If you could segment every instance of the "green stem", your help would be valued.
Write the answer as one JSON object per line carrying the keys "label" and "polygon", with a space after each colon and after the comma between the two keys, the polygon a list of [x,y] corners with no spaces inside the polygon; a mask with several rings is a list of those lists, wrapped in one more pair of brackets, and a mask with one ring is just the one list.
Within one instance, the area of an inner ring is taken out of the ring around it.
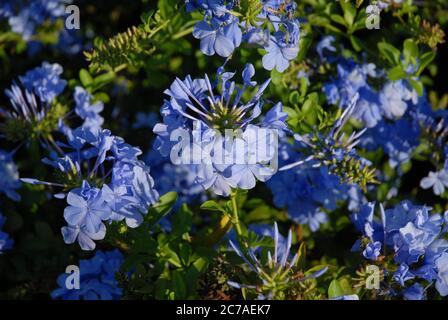
{"label": "green stem", "polygon": [[176,40],[185,36],[193,32],[194,27],[189,27],[191,28],[188,28],[179,32],[176,34],[172,36],[172,40]]}
{"label": "green stem", "polygon": [[232,205],[232,222],[235,228],[238,237],[241,237],[242,235],[242,231],[239,219],[238,212],[238,208],[236,198],[237,193],[236,190],[235,191],[231,191],[230,197]]}

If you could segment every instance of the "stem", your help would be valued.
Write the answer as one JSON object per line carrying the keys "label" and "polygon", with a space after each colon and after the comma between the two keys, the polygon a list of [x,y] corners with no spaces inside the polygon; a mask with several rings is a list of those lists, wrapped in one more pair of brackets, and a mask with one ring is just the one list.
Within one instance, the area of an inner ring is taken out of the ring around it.
{"label": "stem", "polygon": [[191,28],[188,28],[172,36],[172,40],[176,40],[185,36],[191,33],[192,33],[194,28],[193,27],[189,27]]}
{"label": "stem", "polygon": [[238,208],[236,198],[237,192],[232,190],[230,196],[231,201],[232,205],[232,222],[235,228],[238,237],[241,237],[242,235],[242,231],[241,226],[239,220],[238,212]]}

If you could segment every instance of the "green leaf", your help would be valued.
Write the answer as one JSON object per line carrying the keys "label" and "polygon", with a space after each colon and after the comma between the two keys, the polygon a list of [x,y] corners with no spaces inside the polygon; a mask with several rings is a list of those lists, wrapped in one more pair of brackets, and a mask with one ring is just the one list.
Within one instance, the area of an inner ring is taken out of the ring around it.
{"label": "green leaf", "polygon": [[81,69],[79,72],[79,77],[82,84],[84,88],[90,87],[90,86],[93,82],[94,81],[92,77],[89,72],[85,69]]}
{"label": "green leaf", "polygon": [[418,58],[419,52],[418,46],[413,39],[406,39],[404,42],[403,50],[403,54],[405,59],[408,63],[412,61],[413,59],[414,61]]}
{"label": "green leaf", "polygon": [[225,208],[224,208],[215,201],[213,200],[209,200],[205,202],[199,207],[203,210],[212,211],[217,211],[221,212],[226,213],[226,212]]}
{"label": "green leaf", "polygon": [[394,81],[402,79],[407,78],[407,73],[404,71],[402,66],[400,65],[389,70],[388,75],[390,80]]}
{"label": "green leaf", "polygon": [[409,79],[410,83],[412,86],[416,91],[419,96],[422,96],[424,92],[424,87],[421,81],[416,80],[412,79]]}
{"label": "green leaf", "polygon": [[360,39],[358,37],[351,35],[350,38],[351,43],[354,49],[358,52],[362,50],[362,43]]}
{"label": "green leaf", "polygon": [[295,105],[299,104],[300,100],[300,95],[298,91],[293,91],[289,96],[289,102],[294,105]]}
{"label": "green leaf", "polygon": [[342,287],[337,279],[334,279],[330,284],[328,290],[328,296],[330,299],[333,298],[339,297],[344,295],[344,291]]}
{"label": "green leaf", "polygon": [[344,18],[347,23],[347,24],[349,27],[353,25],[357,12],[356,8],[349,2],[347,1],[341,1],[340,3],[344,13]]}
{"label": "green leaf", "polygon": [[416,75],[418,76],[422,75],[421,74],[430,63],[435,59],[436,55],[436,53],[432,51],[428,52],[427,52],[421,55],[419,59],[420,65]]}
{"label": "green leaf", "polygon": [[345,19],[340,15],[334,14],[333,13],[330,17],[332,21],[333,21],[344,26],[346,26],[347,25]]}
{"label": "green leaf", "polygon": [[172,208],[175,204],[177,200],[177,193],[175,192],[169,192],[159,198],[159,200],[154,206],[150,207],[148,214],[150,223],[154,224],[155,223],[171,211]]}
{"label": "green leaf", "polygon": [[185,299],[186,297],[186,286],[184,281],[179,270],[178,272],[177,270],[172,272],[172,277],[174,288],[173,287],[175,294],[175,299]]}
{"label": "green leaf", "polygon": [[378,42],[378,48],[380,52],[386,59],[391,65],[395,66],[400,64],[400,56],[401,54],[399,50],[392,45],[388,43],[384,42],[380,42],[379,44]]}

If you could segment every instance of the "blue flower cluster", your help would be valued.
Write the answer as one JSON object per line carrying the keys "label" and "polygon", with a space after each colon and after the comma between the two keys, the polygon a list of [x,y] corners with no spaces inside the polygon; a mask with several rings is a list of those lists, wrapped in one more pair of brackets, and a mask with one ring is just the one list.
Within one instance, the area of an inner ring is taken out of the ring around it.
{"label": "blue flower cluster", "polygon": [[[336,209],[337,202],[347,200],[349,186],[341,184],[338,177],[329,173],[327,167],[316,168],[306,164],[287,171],[281,171],[275,175],[266,183],[273,195],[273,201],[275,206],[279,208],[287,208],[289,214],[294,221],[300,224],[308,224],[312,231],[318,230],[321,224],[327,222],[327,216],[324,209],[332,210]],[[287,144],[282,144],[280,154],[280,165],[303,158]]]}
{"label": "blue flower cluster", "polygon": [[20,188],[21,184],[19,180],[19,173],[17,167],[12,158],[12,154],[0,149],[0,193],[4,193],[10,199],[18,202],[21,198],[17,191]]}
{"label": "blue flower cluster", "polygon": [[63,92],[67,84],[66,80],[59,78],[63,71],[62,67],[58,64],[51,64],[47,62],[43,62],[41,67],[37,67],[29,71],[23,76],[19,77],[20,85],[14,82],[10,89],[6,89],[5,92],[11,103],[12,109],[4,110],[0,108],[0,112],[5,114],[6,117],[13,119],[18,119],[30,122],[40,122],[44,119],[48,112],[54,99]]}
{"label": "blue flower cluster", "polygon": [[352,115],[367,127],[372,128],[378,125],[382,119],[394,120],[399,119],[405,114],[409,103],[416,105],[418,97],[416,91],[411,88],[409,84],[403,80],[387,82],[379,91],[375,90],[369,83],[370,78],[379,78],[384,75],[384,71],[378,70],[374,64],[359,64],[351,60],[339,59],[337,66],[337,77],[330,82],[324,85],[324,91],[330,104],[345,106],[350,99],[355,93],[359,93],[360,97],[357,103],[356,110]]}
{"label": "blue flower cluster", "polygon": [[[400,294],[409,299],[423,299],[428,288],[435,282],[435,287],[442,296],[448,295],[448,275],[447,271],[448,261],[448,241],[444,239],[447,233],[448,213],[443,217],[439,214],[430,214],[431,208],[424,206],[415,206],[407,200],[391,209],[385,210],[381,206],[381,220],[376,220],[374,216],[375,203],[370,203],[362,207],[360,211],[352,215],[352,220],[356,228],[363,234],[364,238],[356,242],[353,249],[362,251],[364,258],[375,261],[386,255],[386,258],[392,256],[394,266],[391,271],[394,284],[403,289],[397,290],[390,289],[389,294]],[[424,281],[428,284],[427,287],[422,286]]]}
{"label": "blue flower cluster", "polygon": [[4,225],[5,221],[6,221],[6,217],[4,217],[0,212],[0,255],[4,253],[4,251],[12,249],[13,243],[14,243],[12,239],[10,239],[8,234],[2,231],[1,230]]}
{"label": "blue flower cluster", "polygon": [[[72,243],[77,240],[83,250],[93,250],[95,246],[94,240],[100,240],[104,238],[106,230],[104,221],[120,221],[124,220],[129,227],[137,227],[142,221],[150,206],[158,200],[158,193],[154,189],[154,182],[149,172],[149,168],[137,158],[142,153],[139,149],[128,144],[120,137],[113,136],[108,129],[94,130],[87,127],[80,127],[74,130],[65,130],[67,143],[59,143],[59,149],[53,152],[54,157],[43,159],[44,163],[48,164],[65,176],[69,183],[53,184],[57,186],[71,189],[67,196],[68,207],[64,211],[64,216],[69,226],[61,228],[66,243]],[[21,179],[26,182],[36,184],[52,184],[32,179]],[[72,189],[71,185],[78,186]]]}
{"label": "blue flower cluster", "polygon": [[267,52],[262,59],[264,69],[271,70],[275,68],[281,73],[289,67],[289,62],[297,57],[299,50],[299,40],[300,36],[299,21],[295,16],[296,2],[288,0],[259,0],[242,2],[234,0],[186,0],[187,11],[200,10],[204,15],[204,19],[195,26],[193,33],[194,37],[201,40],[200,46],[203,53],[207,55],[217,55],[228,58],[243,41],[253,46],[264,48]]}
{"label": "blue flower cluster", "polygon": [[0,6],[0,19],[7,19],[12,31],[22,35],[23,39],[27,41],[31,40],[37,29],[47,20],[54,21],[59,18],[65,16],[65,6],[68,2],[65,0],[34,0],[30,1],[22,0],[3,0]]}
{"label": "blue flower cluster", "polygon": [[80,276],[79,289],[68,289],[66,283],[70,274],[65,273],[61,274],[57,280],[59,287],[51,293],[52,299],[75,300],[117,300],[123,295],[123,289],[119,287],[118,283],[116,279],[116,274],[120,269],[124,259],[120,251],[114,250],[105,252],[99,251],[95,253],[94,257],[88,260],[80,260],[79,265]]}
{"label": "blue flower cluster", "polygon": [[[104,239],[106,229],[104,221],[118,221],[125,220],[128,226],[135,227],[141,223],[149,207],[157,201],[159,195],[154,189],[154,182],[149,173],[149,168],[137,158],[142,154],[141,150],[126,143],[122,138],[115,136],[108,130],[101,128],[104,120],[100,114],[104,107],[101,102],[94,102],[92,96],[83,87],[76,87],[74,92],[75,110],[59,120],[59,131],[64,135],[66,142],[47,141],[45,145],[50,153],[50,157],[42,159],[44,163],[52,167],[65,177],[61,183],[54,183],[25,178],[21,181],[33,184],[53,185],[68,190],[67,201],[69,205],[63,213],[69,226],[61,228],[66,243],[72,243],[77,240],[83,250],[93,250],[95,246],[94,240]],[[48,105],[65,89],[66,81],[59,78],[62,71],[61,66],[44,63],[41,68],[36,68],[20,78],[26,89],[25,94],[32,101],[43,101],[32,105],[44,105],[41,110],[30,108],[26,110],[20,100],[13,104],[14,111],[10,113],[11,117],[25,118],[29,121],[42,120],[49,109]],[[67,123],[73,115],[84,121],[82,125],[74,130]],[[59,198],[67,196],[59,193],[55,196]]]}
{"label": "blue flower cluster", "polygon": [[[189,76],[183,81],[177,78],[165,93],[170,97],[161,108],[163,122],[156,125],[153,130],[158,136],[153,147],[164,156],[169,156],[174,164],[190,164],[194,173],[196,182],[202,185],[204,189],[212,189],[217,195],[229,195],[231,188],[252,189],[255,185],[257,180],[266,181],[275,173],[276,169],[268,163],[276,157],[275,143],[280,131],[285,130],[287,114],[283,112],[281,103],[276,103],[258,123],[254,123],[260,116],[263,104],[262,95],[269,83],[270,79],[263,83],[249,101],[243,103],[242,98],[251,87],[255,87],[257,83],[251,80],[255,73],[253,65],[247,64],[242,74],[244,85],[238,86],[232,79],[236,73],[226,72],[221,67],[218,73],[219,82],[213,86],[207,75],[202,79],[193,79]],[[221,94],[213,92],[220,83]]]}

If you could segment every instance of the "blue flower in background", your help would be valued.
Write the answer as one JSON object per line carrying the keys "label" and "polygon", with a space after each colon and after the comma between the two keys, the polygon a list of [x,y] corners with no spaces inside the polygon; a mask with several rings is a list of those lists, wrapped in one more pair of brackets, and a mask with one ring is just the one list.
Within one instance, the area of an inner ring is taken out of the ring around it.
{"label": "blue flower in background", "polygon": [[389,82],[384,85],[379,95],[380,104],[385,117],[392,120],[399,119],[404,115],[408,107],[408,102],[411,101],[415,105],[418,101],[418,97],[416,92],[411,88],[402,80],[399,81]]}
{"label": "blue flower in background", "polygon": [[359,64],[353,60],[343,59],[339,59],[337,66],[337,76],[325,84],[323,90],[330,104],[338,105],[342,107],[348,105],[348,102],[357,91],[360,96],[352,116],[364,123],[367,128],[372,128],[378,125],[383,118],[394,120],[400,119],[405,113],[410,103],[414,105],[418,103],[417,94],[404,80],[387,82],[379,91],[373,88],[369,83],[369,79],[378,79],[384,76],[384,70],[378,70],[374,64]]}
{"label": "blue flower in background", "polygon": [[60,78],[62,71],[62,67],[58,64],[50,64],[47,62],[43,62],[41,67],[35,68],[29,71],[24,75],[19,77],[21,83],[14,82],[10,89],[6,89],[5,92],[11,103],[12,109],[0,110],[5,114],[7,118],[23,120],[30,123],[41,122],[45,117],[50,109],[52,101],[65,89],[67,81]]}
{"label": "blue flower in background", "polygon": [[199,203],[206,200],[206,194],[203,186],[196,181],[196,175],[193,166],[187,165],[175,165],[170,161],[169,157],[163,157],[155,150],[149,150],[145,157],[145,161],[152,169],[152,174],[155,181],[155,188],[161,195],[175,190],[178,194],[178,204],[184,203],[191,204]]}
{"label": "blue flower in background", "polygon": [[[334,53],[337,51],[333,44],[335,40],[335,36],[326,36],[322,38],[322,40],[316,45],[316,50],[320,58],[320,59],[324,61],[328,59],[327,55],[329,51],[330,52]],[[325,49],[328,52],[324,52]]]}
{"label": "blue flower in background", "polygon": [[435,195],[440,195],[444,192],[446,187],[448,187],[448,171],[444,169],[443,170],[436,172],[430,172],[429,175],[421,180],[420,185],[423,189],[427,189],[432,188]]}
{"label": "blue flower in background", "polygon": [[51,293],[52,299],[73,300],[119,300],[123,293],[123,289],[119,287],[118,283],[115,276],[120,269],[124,259],[122,254],[117,250],[104,252],[99,250],[95,253],[94,257],[88,260],[80,260],[79,264],[80,278],[80,289],[67,289],[66,280],[69,275],[65,273],[60,275],[57,280],[59,287]]}
{"label": "blue flower in background", "polygon": [[[295,222],[302,224],[308,224],[312,231],[317,231],[322,223],[326,223],[328,218],[323,209],[334,210],[338,201],[342,201],[347,199],[348,186],[340,184],[338,177],[329,173],[327,167],[315,168],[309,165],[303,165],[287,171],[280,171],[267,182],[267,185],[272,192],[274,205],[279,208],[284,208],[288,209],[288,213]],[[289,144],[281,144],[279,155],[281,166],[288,161],[295,161],[301,158],[299,153],[295,152]]]}
{"label": "blue flower in background", "polygon": [[21,82],[28,91],[33,93],[39,97],[40,101],[49,103],[53,101],[53,99],[63,92],[67,84],[67,81],[60,78],[61,73],[62,74],[63,70],[62,66],[58,64],[51,64],[47,62],[43,62],[41,67],[37,67],[29,71],[23,76],[19,77]]}
{"label": "blue flower in background", "polygon": [[325,84],[323,89],[330,104],[338,105],[342,107],[347,106],[351,98],[358,92],[360,96],[352,116],[363,122],[368,127],[375,127],[381,118],[380,102],[377,94],[368,83],[368,78],[377,76],[376,66],[373,64],[358,64],[351,60],[341,59],[337,65],[337,76],[329,82]]}
{"label": "blue flower in background", "polygon": [[12,200],[19,201],[21,198],[17,191],[20,188],[21,184],[19,180],[19,173],[17,167],[12,158],[12,154],[0,149],[0,193],[2,193]]}
{"label": "blue flower in background", "polygon": [[6,220],[6,217],[5,217],[0,213],[0,255],[4,253],[7,250],[11,250],[13,246],[14,241],[11,239],[10,239],[8,234],[4,232],[1,231],[1,230],[3,227]]}
{"label": "blue flower in background", "polygon": [[63,0],[35,0],[31,1],[17,0],[3,0],[0,6],[0,18],[7,18],[12,31],[16,33],[21,34],[24,40],[29,41],[36,32],[37,28],[44,23],[44,21],[49,20],[53,22],[57,19],[65,16],[65,6],[71,1]]}
{"label": "blue flower in background", "polygon": [[95,129],[101,128],[103,124],[104,120],[100,115],[104,108],[103,102],[92,103],[93,98],[84,88],[77,86],[74,93],[75,107],[75,112],[84,122],[83,126],[89,127]]}
{"label": "blue flower in background", "polygon": [[204,19],[195,25],[193,33],[194,37],[201,40],[200,47],[202,52],[207,55],[217,54],[222,57],[228,57],[240,46],[243,41],[251,45],[264,48],[267,52],[263,58],[264,69],[271,70],[275,68],[280,72],[285,71],[289,65],[289,62],[297,57],[299,50],[299,41],[300,35],[299,20],[295,18],[296,6],[295,2],[287,0],[274,1],[266,0],[255,1],[248,4],[251,8],[247,10],[257,13],[254,17],[246,19],[243,14],[236,13],[242,8],[238,1],[213,0],[205,1],[199,1],[185,0],[187,12],[199,11],[203,13]]}
{"label": "blue flower in background", "polygon": [[419,144],[420,129],[411,116],[406,115],[406,116],[394,122],[381,121],[375,128],[368,130],[361,140],[361,146],[369,150],[374,150],[381,149],[389,156],[389,163],[392,168],[398,167],[402,164],[411,161],[412,154]]}

